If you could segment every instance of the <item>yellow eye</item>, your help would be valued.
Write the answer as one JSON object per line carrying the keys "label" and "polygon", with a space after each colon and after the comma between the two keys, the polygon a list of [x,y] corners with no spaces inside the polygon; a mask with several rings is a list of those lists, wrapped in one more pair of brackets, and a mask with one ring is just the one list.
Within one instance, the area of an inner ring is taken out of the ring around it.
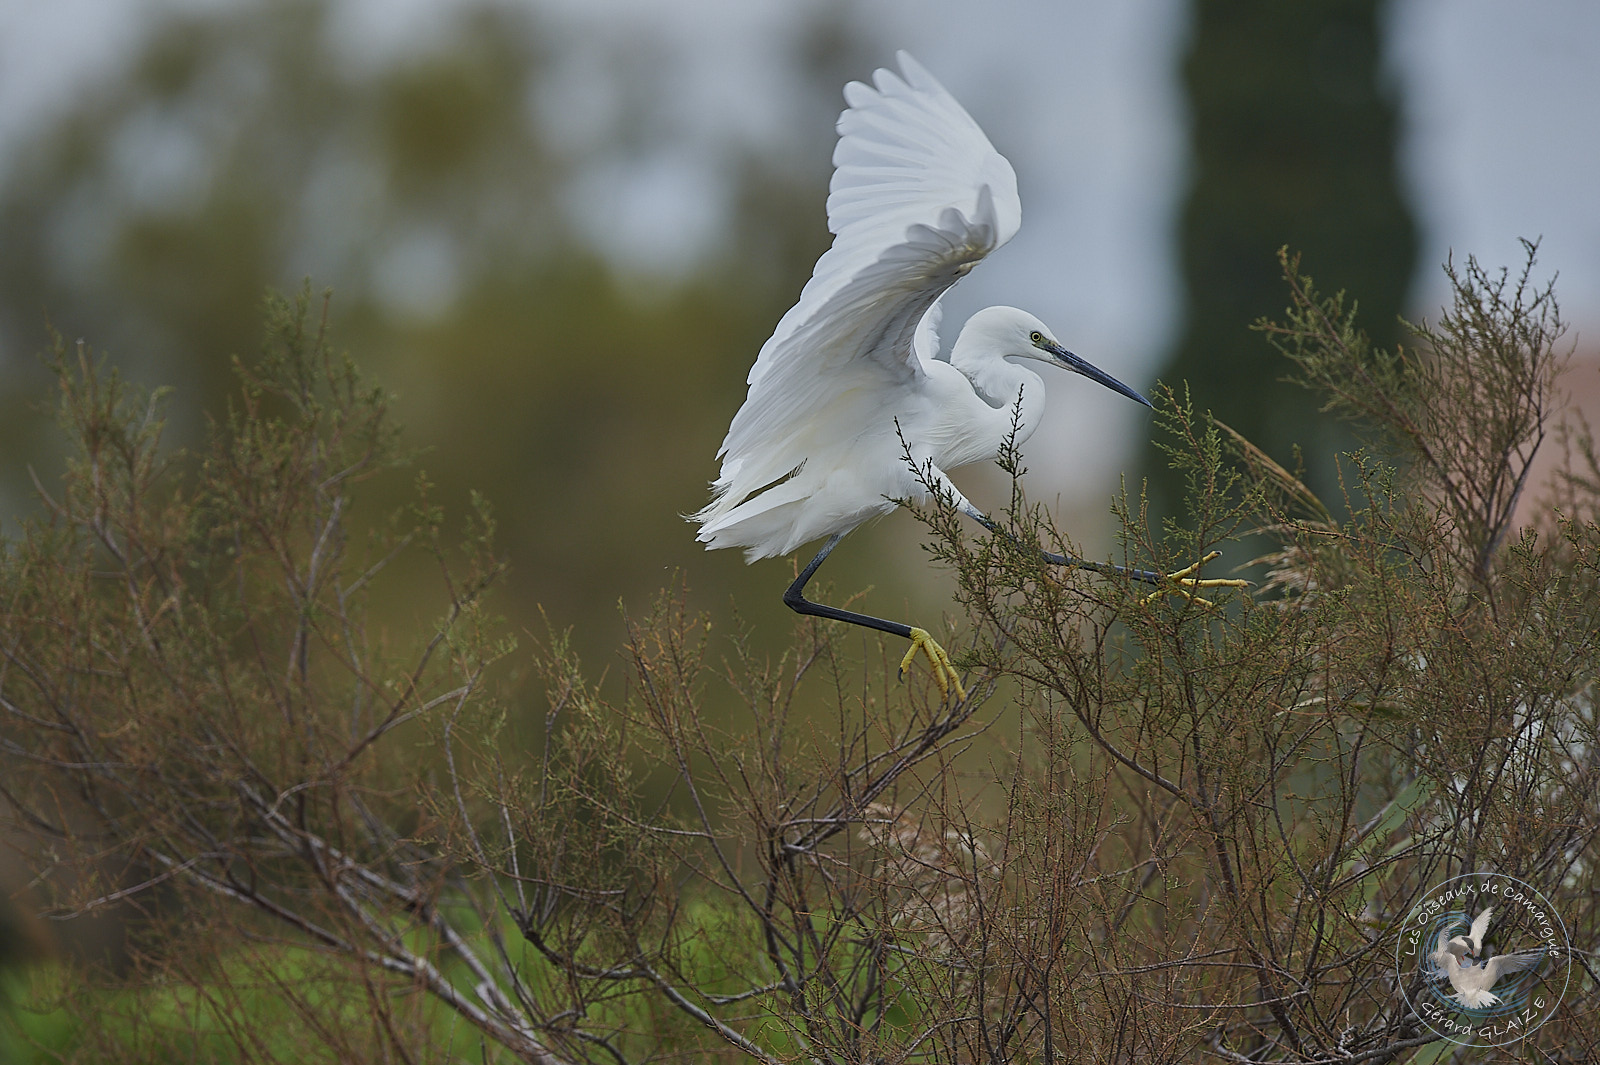
{"label": "yellow eye", "polygon": [[1030,341],[1036,345],[1040,344],[1044,339],[1042,333],[1036,330],[1030,333]]}

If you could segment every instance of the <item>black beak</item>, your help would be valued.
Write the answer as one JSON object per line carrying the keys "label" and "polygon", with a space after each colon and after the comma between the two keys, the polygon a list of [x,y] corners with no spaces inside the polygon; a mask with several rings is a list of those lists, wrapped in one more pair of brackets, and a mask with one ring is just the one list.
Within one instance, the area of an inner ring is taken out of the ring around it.
{"label": "black beak", "polygon": [[1152,403],[1140,393],[1071,352],[1053,343],[1047,343],[1046,348],[1055,358],[1059,365],[1078,373],[1149,408],[1154,409]]}

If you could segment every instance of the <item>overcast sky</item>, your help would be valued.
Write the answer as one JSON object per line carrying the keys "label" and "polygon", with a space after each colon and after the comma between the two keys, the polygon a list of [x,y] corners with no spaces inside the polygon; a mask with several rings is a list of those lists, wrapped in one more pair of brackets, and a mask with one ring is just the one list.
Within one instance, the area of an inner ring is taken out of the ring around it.
{"label": "overcast sky", "polygon": [[[1002,301],[1034,310],[1079,351],[1125,380],[1147,383],[1175,330],[1174,218],[1186,161],[1185,116],[1175,67],[1185,39],[1187,5],[1179,0],[960,3],[956,0],[878,0],[855,15],[887,48],[907,47],[968,107],[1018,172],[1025,213],[1021,235],[955,291],[945,322],[957,323],[975,307]],[[1401,0],[1390,8],[1387,71],[1399,81],[1404,110],[1402,165],[1421,236],[1414,313],[1429,313],[1443,297],[1437,265],[1451,249],[1497,266],[1519,262],[1518,236],[1542,237],[1541,268],[1558,272],[1563,309],[1592,342],[1600,330],[1600,65],[1591,54],[1600,37],[1600,2],[1577,0],[1508,4],[1494,0]],[[792,84],[770,55],[804,10],[792,0],[536,0],[540,7],[569,27],[574,42],[564,75],[571,89],[550,106],[571,137],[584,135],[584,106],[603,106],[606,73],[583,45],[623,31],[668,44],[660,77],[682,133],[651,165],[622,167],[574,200],[573,209],[597,241],[646,271],[663,268],[680,249],[714,243],[721,207],[714,157],[698,148],[732,131],[755,140],[783,131]],[[68,106],[74,87],[127,59],[155,11],[222,5],[227,0],[0,0],[0,166],[25,132]],[[448,0],[348,0],[338,26],[353,52],[404,48],[426,37],[451,6]],[[1051,396],[1050,414],[1029,454],[1071,454],[1077,441],[1133,438],[1136,414],[1085,390],[1062,389]]]}

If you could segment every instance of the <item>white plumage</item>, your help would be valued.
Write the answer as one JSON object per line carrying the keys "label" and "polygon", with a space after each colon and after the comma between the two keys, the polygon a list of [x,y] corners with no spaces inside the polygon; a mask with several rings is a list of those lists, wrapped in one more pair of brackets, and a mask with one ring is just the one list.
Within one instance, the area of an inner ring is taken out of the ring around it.
{"label": "white plumage", "polygon": [[[939,298],[963,275],[1017,232],[1022,217],[1014,171],[961,106],[908,54],[900,52],[900,73],[878,69],[871,85],[847,85],[826,211],[834,242],[818,262],[796,305],[785,314],[748,373],[748,393],[718,453],[721,465],[710,504],[692,517],[707,548],[744,547],[747,561],[789,553],[815,538],[829,538],[784,595],[795,611],[874,628],[912,640],[902,669],[919,650],[928,655],[941,690],[964,693],[947,655],[923,629],[807,601],[804,586],[844,533],[896,506],[895,499],[926,499],[926,480],[950,492],[964,513],[990,524],[949,482],[945,471],[994,456],[1016,423],[1019,442],[1033,433],[1044,406],[1043,381],[1015,360],[1038,360],[1074,371],[1147,405],[1144,397],[1065,349],[1038,318],[1011,307],[989,307],[968,319],[945,362],[938,359]],[[1178,593],[1218,584],[1191,577],[1198,565],[1175,575]],[[1054,562],[1120,572],[1120,568],[1046,555]],[[1137,580],[1164,581],[1160,575],[1129,570]]]}
{"label": "white plumage", "polygon": [[1481,951],[1484,938],[1493,915],[1493,907],[1488,907],[1481,911],[1472,921],[1467,937],[1453,937],[1449,942],[1453,944],[1460,942],[1466,954],[1476,957]]}
{"label": "white plumage", "polygon": [[1453,996],[1462,1006],[1473,1009],[1484,1009],[1498,1004],[1501,998],[1490,990],[1502,977],[1534,967],[1545,955],[1543,951],[1530,951],[1492,956],[1481,965],[1463,964],[1463,958],[1470,954],[1475,956],[1480,952],[1493,909],[1484,909],[1473,922],[1468,936],[1450,936],[1448,928],[1439,934],[1431,959],[1438,975],[1448,980],[1457,993]]}
{"label": "white plumage", "polygon": [[944,471],[994,456],[1012,427],[1013,409],[1021,395],[1019,440],[1032,434],[1044,406],[1040,376],[1006,358],[1041,360],[1074,370],[1147,404],[1141,396],[1065,350],[1037,318],[1010,307],[990,307],[968,320],[945,362],[937,359],[938,298],[985,256],[1008,241],[1020,227],[1021,207],[1013,169],[954,98],[907,53],[900,52],[900,74],[879,69],[871,85],[847,85],[827,209],[833,245],[819,260],[796,305],[784,315],[749,372],[747,400],[735,416],[718,455],[722,463],[711,503],[693,517],[708,548],[743,547],[748,561],[789,553],[813,539],[840,534],[895,507],[893,500],[927,495],[905,454],[907,446],[919,470],[931,460],[934,479],[953,491]]}

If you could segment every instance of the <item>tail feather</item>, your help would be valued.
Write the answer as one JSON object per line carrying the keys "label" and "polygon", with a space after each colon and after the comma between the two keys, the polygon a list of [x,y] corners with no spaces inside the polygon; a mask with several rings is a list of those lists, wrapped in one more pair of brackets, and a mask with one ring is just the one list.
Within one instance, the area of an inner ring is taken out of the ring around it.
{"label": "tail feather", "polygon": [[1487,990],[1475,989],[1467,989],[1458,992],[1455,997],[1463,1006],[1473,1009],[1484,1009],[1496,1005],[1501,1001],[1499,996]]}
{"label": "tail feather", "polygon": [[696,539],[711,548],[744,547],[747,562],[793,551],[803,539],[795,543],[798,508],[811,494],[811,488],[790,480],[728,508],[718,499],[693,517],[702,525]]}

